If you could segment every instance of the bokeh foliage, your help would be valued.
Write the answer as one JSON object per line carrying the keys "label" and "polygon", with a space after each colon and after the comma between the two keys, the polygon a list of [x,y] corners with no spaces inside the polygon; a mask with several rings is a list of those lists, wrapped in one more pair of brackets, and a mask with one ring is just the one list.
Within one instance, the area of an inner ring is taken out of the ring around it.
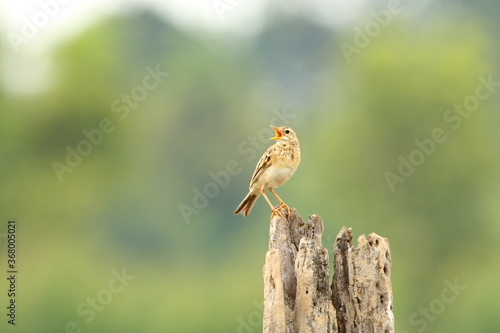
{"label": "bokeh foliage", "polygon": [[[338,43],[352,40],[354,33],[326,27],[302,17],[276,16],[251,40],[239,41],[184,31],[147,11],[108,18],[53,51],[54,83],[40,94],[23,96],[0,89],[0,150],[2,154],[0,180],[0,209],[3,219],[14,217],[19,221],[22,315],[19,320],[27,332],[61,332],[68,321],[75,321],[84,332],[235,332],[259,310],[263,290],[261,271],[267,246],[269,212],[263,199],[247,219],[231,214],[245,192],[257,158],[250,159],[237,148],[251,136],[257,137],[281,109],[296,116],[288,123],[298,132],[304,158],[295,178],[278,192],[290,205],[298,208],[304,219],[316,212],[326,221],[325,246],[331,247],[341,225],[353,227],[355,234],[375,232],[389,239],[394,260],[392,274],[397,331],[416,331],[407,318],[439,296],[446,280],[457,279],[469,288],[427,327],[428,332],[490,332],[500,329],[495,310],[499,294],[495,286],[500,270],[496,263],[500,210],[496,201],[500,194],[498,172],[500,167],[498,91],[485,101],[456,130],[443,120],[443,113],[474,93],[480,76],[498,78],[498,47],[490,25],[481,23],[484,14],[471,8],[463,21],[464,8],[442,16],[398,16],[348,64]],[[59,183],[51,165],[53,161],[64,162],[67,146],[76,147],[84,138],[82,130],[96,129],[103,118],[111,119],[115,129]],[[428,139],[435,128],[443,128],[448,138],[392,192],[383,174],[397,171],[400,155],[406,158],[417,147],[414,141]],[[76,311],[78,305],[99,292],[122,267],[136,278],[87,324]],[[148,67],[164,69],[170,75],[123,119],[113,111],[112,102],[141,84]],[[179,210],[180,203],[192,206],[194,193],[213,181],[209,173],[225,170],[228,162],[237,161],[240,170],[188,223]]]}

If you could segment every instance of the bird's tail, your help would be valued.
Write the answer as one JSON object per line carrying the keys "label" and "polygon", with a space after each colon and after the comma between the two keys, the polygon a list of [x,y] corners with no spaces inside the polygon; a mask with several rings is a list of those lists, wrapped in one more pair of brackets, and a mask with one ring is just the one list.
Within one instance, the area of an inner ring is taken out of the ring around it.
{"label": "bird's tail", "polygon": [[247,195],[242,201],[236,209],[234,213],[236,215],[242,212],[244,216],[248,216],[248,215],[252,209],[256,201],[260,195],[261,194],[257,192],[257,193],[250,191]]}

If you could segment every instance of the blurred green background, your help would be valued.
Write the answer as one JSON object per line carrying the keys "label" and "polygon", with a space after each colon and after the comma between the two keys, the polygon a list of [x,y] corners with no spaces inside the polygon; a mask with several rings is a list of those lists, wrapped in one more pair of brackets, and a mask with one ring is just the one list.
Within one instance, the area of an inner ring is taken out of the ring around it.
{"label": "blurred green background", "polygon": [[[363,2],[350,6],[332,2],[259,4],[261,11],[253,11],[256,3],[223,0],[204,4],[204,17],[191,1],[192,22],[185,24],[172,9],[167,16],[153,5],[143,6],[124,1],[75,30],[72,21],[62,19],[77,9],[61,4],[53,27],[50,21],[31,37],[21,41],[11,34],[23,37],[23,15],[9,16],[10,26],[3,25],[1,48],[0,125],[0,236],[5,237],[7,218],[18,220],[18,314],[16,327],[7,324],[2,310],[1,332],[244,332],[262,331],[262,268],[267,250],[269,207],[261,198],[249,217],[233,216],[233,211],[247,191],[250,176],[272,133],[269,124],[293,126],[301,142],[302,162],[294,178],[277,192],[306,219],[309,214],[319,214],[325,221],[324,245],[331,251],[337,233],[343,225],[352,227],[356,236],[373,232],[390,239],[393,262],[392,275],[396,332],[499,332],[499,246],[500,92],[499,1]],[[444,297],[449,281],[464,287],[452,301]],[[1,276],[5,275],[6,241],[0,237]],[[24,14],[29,20],[43,9],[35,1]],[[6,281],[1,278],[0,308],[7,306]],[[437,129],[441,143],[431,139]],[[201,18],[211,17],[215,28]],[[128,279],[116,279],[124,272]]]}

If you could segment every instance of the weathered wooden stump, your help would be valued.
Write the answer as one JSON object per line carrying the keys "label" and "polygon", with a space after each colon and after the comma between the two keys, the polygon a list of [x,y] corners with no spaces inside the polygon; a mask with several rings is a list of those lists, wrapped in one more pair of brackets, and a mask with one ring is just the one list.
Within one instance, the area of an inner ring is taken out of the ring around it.
{"label": "weathered wooden stump", "polygon": [[322,219],[316,215],[310,216],[308,222],[304,223],[295,209],[291,209],[289,217],[286,209],[282,209],[281,213],[287,217],[287,222],[277,215],[271,220],[269,246],[263,271],[264,279],[264,308],[263,329],[265,333],[317,333],[351,332],[368,333],[373,332],[394,333],[394,318],[392,310],[392,290],[390,278],[391,266],[391,258],[388,240],[373,233],[367,236],[361,235],[358,240],[358,247],[352,246],[352,232],[350,228],[343,227],[337,237],[334,247],[334,269],[333,280],[330,285],[329,256],[321,241],[324,228]]}

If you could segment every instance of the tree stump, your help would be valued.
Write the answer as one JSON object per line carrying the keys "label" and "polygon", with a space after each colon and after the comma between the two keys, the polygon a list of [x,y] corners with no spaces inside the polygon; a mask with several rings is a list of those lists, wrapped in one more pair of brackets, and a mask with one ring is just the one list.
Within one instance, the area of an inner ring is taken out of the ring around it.
{"label": "tree stump", "polygon": [[276,214],[271,221],[269,246],[263,271],[264,279],[264,299],[263,332],[268,333],[326,333],[349,332],[364,333],[371,332],[394,333],[394,318],[392,310],[392,288],[390,279],[391,265],[391,257],[388,240],[373,233],[367,236],[361,235],[358,240],[358,247],[352,246],[352,229],[344,227],[340,231],[334,245],[334,269],[333,280],[330,284],[329,256],[321,241],[324,228],[322,219],[316,215],[311,215],[305,224],[295,209],[291,209],[289,217],[285,208],[280,211],[287,218],[288,222]]}

